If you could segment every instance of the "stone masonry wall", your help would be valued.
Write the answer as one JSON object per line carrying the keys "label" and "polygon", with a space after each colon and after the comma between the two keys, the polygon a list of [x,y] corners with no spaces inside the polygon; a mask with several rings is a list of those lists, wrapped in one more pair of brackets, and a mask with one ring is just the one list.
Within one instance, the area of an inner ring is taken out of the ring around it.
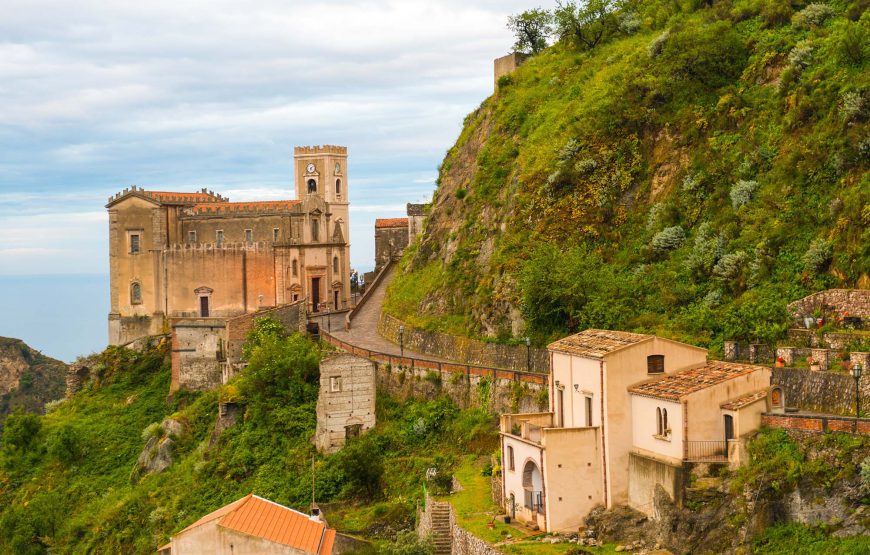
{"label": "stone masonry wall", "polygon": [[[457,524],[453,507],[448,502],[450,528],[452,539],[452,546],[451,555],[502,555],[504,554],[461,527]],[[423,510],[418,512],[417,536],[425,539],[432,531],[431,513],[432,502],[431,497],[427,494]]]}
{"label": "stone masonry wall", "polygon": [[242,347],[248,334],[253,327],[256,319],[269,317],[281,322],[288,333],[293,332],[304,333],[307,321],[306,306],[306,300],[301,300],[296,302],[272,308],[265,309],[252,313],[241,315],[227,320],[227,341],[228,345],[227,358],[232,363],[236,363],[240,360]]}
{"label": "stone masonry wall", "polygon": [[[793,368],[773,368],[772,379],[772,384],[782,387],[785,398],[786,405],[790,407],[797,407],[803,410],[829,414],[854,415],[855,405],[855,381],[850,375]],[[860,383],[860,394],[865,406],[870,406],[870,377],[866,373]]]}
{"label": "stone masonry wall", "polygon": [[784,414],[762,414],[762,424],[769,427],[814,432],[843,432],[870,435],[870,419],[863,418],[859,419],[844,417],[826,417],[814,415]]}
{"label": "stone masonry wall", "polygon": [[[461,360],[467,364],[526,371],[528,366],[528,355],[526,346],[513,346],[482,342],[471,339],[418,329],[408,325],[400,320],[382,312],[378,324],[378,331],[383,337],[397,344],[399,343],[399,327],[404,325],[404,346],[410,350],[430,356],[451,360]],[[546,349],[531,348],[531,371],[545,373],[549,371],[549,359]]]}
{"label": "stone masonry wall", "polygon": [[870,290],[838,289],[831,289],[812,294],[788,305],[789,312],[796,318],[812,313],[817,308],[829,307],[833,310],[841,313],[846,312],[850,315],[870,320]]}

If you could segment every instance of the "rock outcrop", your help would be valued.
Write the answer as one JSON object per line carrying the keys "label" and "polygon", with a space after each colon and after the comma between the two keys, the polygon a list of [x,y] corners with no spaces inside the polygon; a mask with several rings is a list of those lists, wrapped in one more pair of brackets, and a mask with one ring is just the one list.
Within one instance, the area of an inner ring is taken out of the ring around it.
{"label": "rock outcrop", "polygon": [[28,346],[20,339],[0,337],[0,423],[12,409],[19,406],[33,412],[42,413],[46,402],[58,399],[63,397],[65,378],[67,366],[63,362],[46,356]]}
{"label": "rock outcrop", "polygon": [[147,474],[161,472],[172,466],[175,446],[179,438],[187,431],[187,427],[182,422],[172,419],[166,419],[155,429],[150,433],[144,448],[138,459],[130,479],[135,482]]}

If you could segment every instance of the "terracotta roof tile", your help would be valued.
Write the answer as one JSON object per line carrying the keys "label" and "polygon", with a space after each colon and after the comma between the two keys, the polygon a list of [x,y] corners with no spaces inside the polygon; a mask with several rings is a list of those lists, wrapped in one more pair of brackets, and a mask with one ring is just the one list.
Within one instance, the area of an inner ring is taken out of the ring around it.
{"label": "terracotta roof tile", "polygon": [[380,219],[375,219],[375,228],[393,228],[408,227],[408,218],[385,218]]}
{"label": "terracotta roof tile", "polygon": [[225,202],[226,200],[210,193],[202,192],[187,193],[185,192],[150,191],[141,191],[145,195],[151,197],[163,203],[170,204],[188,204]]}
{"label": "terracotta roof tile", "polygon": [[621,331],[588,329],[582,332],[564,338],[548,345],[548,350],[592,358],[602,358],[606,355],[621,349],[653,338],[655,336]]}
{"label": "terracotta roof tile", "polygon": [[[205,516],[183,530],[180,534],[207,522],[219,519],[218,526],[292,547],[313,555],[319,554],[326,555],[330,553],[336,530],[329,529],[322,521],[313,519],[302,513],[254,495],[250,494]],[[329,550],[324,549],[329,543]]]}
{"label": "terracotta roof tile", "polygon": [[727,410],[738,410],[746,406],[750,405],[759,400],[766,398],[770,388],[765,388],[758,391],[747,394],[728,401],[720,405],[721,408]]}
{"label": "terracotta roof tile", "polygon": [[708,361],[705,365],[695,368],[688,369],[629,387],[628,392],[635,394],[669,400],[678,400],[690,394],[741,376],[747,375],[766,368],[759,366],[719,361]]}
{"label": "terracotta roof tile", "polygon": [[291,210],[302,202],[298,200],[282,200],[278,201],[235,202],[227,202],[196,204],[188,210],[195,214],[216,214],[242,212],[261,212],[266,211],[270,212]]}

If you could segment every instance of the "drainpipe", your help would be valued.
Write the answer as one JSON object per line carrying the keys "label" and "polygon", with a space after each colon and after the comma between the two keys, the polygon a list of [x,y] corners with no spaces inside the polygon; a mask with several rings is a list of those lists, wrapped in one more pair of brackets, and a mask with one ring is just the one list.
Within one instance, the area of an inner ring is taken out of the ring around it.
{"label": "drainpipe", "polygon": [[602,470],[603,486],[604,506],[608,509],[608,499],[609,495],[607,484],[607,449],[605,433],[605,407],[604,366],[604,361],[600,360],[600,370],[601,406],[600,425],[602,452]]}

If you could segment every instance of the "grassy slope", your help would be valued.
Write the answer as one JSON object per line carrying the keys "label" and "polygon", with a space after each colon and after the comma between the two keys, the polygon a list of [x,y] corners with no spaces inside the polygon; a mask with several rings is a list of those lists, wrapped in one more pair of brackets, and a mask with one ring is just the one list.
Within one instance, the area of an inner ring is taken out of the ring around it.
{"label": "grassy slope", "polygon": [[[642,29],[585,53],[559,43],[531,60],[500,85],[499,90],[468,117],[462,133],[443,161],[425,236],[404,257],[403,268],[387,294],[386,310],[417,325],[457,334],[509,339],[528,332],[540,343],[588,325],[656,332],[714,347],[726,337],[772,339],[782,332],[786,302],[826,287],[870,287],[870,196],[868,115],[870,80],[866,40],[857,62],[846,55],[845,42],[870,33],[870,14],[852,22],[862,11],[848,2],[830,2],[835,14],[818,26],[801,27],[770,15],[775,2],[737,0],[696,11],[681,11],[675,2],[641,2]],[[656,234],[679,225],[687,236],[678,248],[658,251],[650,247]],[[748,203],[735,209],[730,194],[740,180],[757,183]],[[804,259],[813,241],[833,252],[815,267]],[[812,47],[802,72],[788,57],[798,45]],[[666,30],[671,31],[662,54],[651,58],[648,48]],[[863,97],[864,108],[857,114],[844,108],[848,92]]]}

